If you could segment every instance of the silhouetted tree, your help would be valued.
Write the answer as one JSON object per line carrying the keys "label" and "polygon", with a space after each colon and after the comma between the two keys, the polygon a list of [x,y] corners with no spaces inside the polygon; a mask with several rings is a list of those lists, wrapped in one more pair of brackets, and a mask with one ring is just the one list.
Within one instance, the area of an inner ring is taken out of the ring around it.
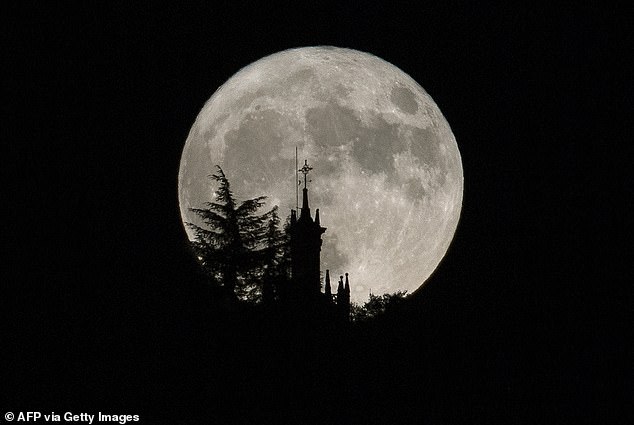
{"label": "silhouetted tree", "polygon": [[218,173],[209,176],[219,183],[214,202],[205,203],[206,208],[191,208],[190,210],[198,215],[207,227],[202,227],[192,223],[186,223],[194,232],[195,239],[191,243],[192,248],[205,269],[214,282],[223,286],[231,298],[239,298],[255,301],[260,297],[261,285],[265,267],[271,261],[273,245],[269,244],[269,237],[273,239],[272,230],[279,222],[275,208],[267,213],[256,215],[257,211],[264,205],[265,195],[244,201],[238,206],[230,188],[230,184],[221,167],[217,165]]}
{"label": "silhouetted tree", "polygon": [[390,311],[403,302],[407,295],[407,291],[398,291],[394,293],[379,295],[370,294],[369,300],[364,305],[359,305],[354,302],[351,306],[351,320],[357,322],[364,321],[378,317]]}
{"label": "silhouetted tree", "polygon": [[283,286],[287,283],[289,276],[288,252],[289,246],[288,233],[280,230],[279,226],[280,222],[277,205],[271,211],[267,225],[267,229],[265,237],[267,249],[264,256],[264,271],[262,293],[262,299],[265,304],[270,304],[279,299],[283,290]]}

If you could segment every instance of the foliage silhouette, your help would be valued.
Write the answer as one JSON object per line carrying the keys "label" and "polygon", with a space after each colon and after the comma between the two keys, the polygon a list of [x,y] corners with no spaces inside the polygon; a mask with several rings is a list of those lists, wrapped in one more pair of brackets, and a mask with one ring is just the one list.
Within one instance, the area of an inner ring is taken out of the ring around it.
{"label": "foliage silhouette", "polygon": [[351,320],[354,322],[364,322],[381,317],[391,312],[404,302],[407,296],[407,291],[398,291],[394,293],[379,295],[370,294],[369,300],[362,305],[354,303],[351,306]]}
{"label": "foliage silhouette", "polygon": [[278,208],[276,205],[271,211],[266,226],[265,241],[267,249],[264,252],[264,267],[262,285],[262,300],[266,305],[270,305],[279,300],[282,295],[281,291],[288,283],[290,276],[289,247],[290,249],[288,231],[279,229],[280,221],[278,213]]}
{"label": "foliage silhouette", "polygon": [[269,296],[272,292],[263,288],[279,271],[278,266],[280,262],[282,238],[278,229],[279,220],[276,206],[268,212],[257,215],[258,210],[264,205],[265,195],[243,201],[238,206],[228,180],[221,167],[217,166],[217,173],[209,176],[220,184],[214,195],[214,201],[205,203],[206,208],[191,208],[190,210],[200,217],[205,227],[190,222],[186,223],[194,232],[194,239],[191,243],[192,249],[214,284],[223,288],[229,299],[235,300],[240,299],[256,302],[261,301],[263,295]]}

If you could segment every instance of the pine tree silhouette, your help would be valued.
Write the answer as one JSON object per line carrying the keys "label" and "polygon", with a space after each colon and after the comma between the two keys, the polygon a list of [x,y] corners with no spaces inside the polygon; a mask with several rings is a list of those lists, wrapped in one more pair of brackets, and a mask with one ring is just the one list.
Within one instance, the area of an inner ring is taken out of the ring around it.
{"label": "pine tree silhouette", "polygon": [[262,293],[262,299],[264,303],[269,305],[283,297],[284,286],[288,284],[290,265],[288,259],[288,248],[289,242],[288,233],[279,229],[280,221],[278,214],[278,208],[276,205],[270,212],[270,216],[267,225],[267,229],[265,237],[267,249],[264,254],[264,271]]}
{"label": "pine tree silhouette", "polygon": [[191,244],[195,254],[214,283],[224,288],[229,298],[257,301],[262,294],[262,283],[264,272],[276,257],[275,251],[279,247],[272,241],[276,235],[272,230],[278,223],[276,208],[258,216],[257,211],[264,205],[265,195],[244,201],[238,207],[228,180],[221,167],[217,166],[218,172],[209,176],[219,184],[214,201],[205,203],[206,208],[191,208],[190,210],[199,216],[207,227],[202,227],[192,223],[186,223],[194,232],[194,240]]}

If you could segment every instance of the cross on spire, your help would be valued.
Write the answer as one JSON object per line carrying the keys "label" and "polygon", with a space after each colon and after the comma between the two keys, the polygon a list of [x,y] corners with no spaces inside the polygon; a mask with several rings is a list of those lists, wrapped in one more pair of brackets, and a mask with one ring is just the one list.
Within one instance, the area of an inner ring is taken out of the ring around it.
{"label": "cross on spire", "polygon": [[310,167],[307,163],[307,160],[305,160],[305,162],[302,168],[297,171],[301,172],[304,176],[304,189],[307,189],[307,174],[314,168]]}

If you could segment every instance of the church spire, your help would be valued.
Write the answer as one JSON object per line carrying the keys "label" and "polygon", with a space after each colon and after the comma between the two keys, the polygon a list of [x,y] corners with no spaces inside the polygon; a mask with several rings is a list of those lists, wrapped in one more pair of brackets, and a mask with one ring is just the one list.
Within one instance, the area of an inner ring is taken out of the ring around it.
{"label": "church spire", "polygon": [[325,283],[325,293],[329,300],[331,299],[332,293],[330,279],[329,271],[327,268],[326,272]]}
{"label": "church spire", "polygon": [[308,202],[308,191],[305,187],[303,190],[303,199],[301,211],[300,215],[300,219],[303,219],[310,218],[310,210]]}
{"label": "church spire", "polygon": [[322,243],[321,236],[327,228],[321,227],[317,213],[314,222],[310,212],[308,197],[308,174],[312,169],[305,160],[303,167],[296,170],[297,173],[301,172],[304,176],[303,200],[301,212],[291,212],[291,276],[299,290],[310,296],[321,296],[322,282],[320,274],[320,252]]}

